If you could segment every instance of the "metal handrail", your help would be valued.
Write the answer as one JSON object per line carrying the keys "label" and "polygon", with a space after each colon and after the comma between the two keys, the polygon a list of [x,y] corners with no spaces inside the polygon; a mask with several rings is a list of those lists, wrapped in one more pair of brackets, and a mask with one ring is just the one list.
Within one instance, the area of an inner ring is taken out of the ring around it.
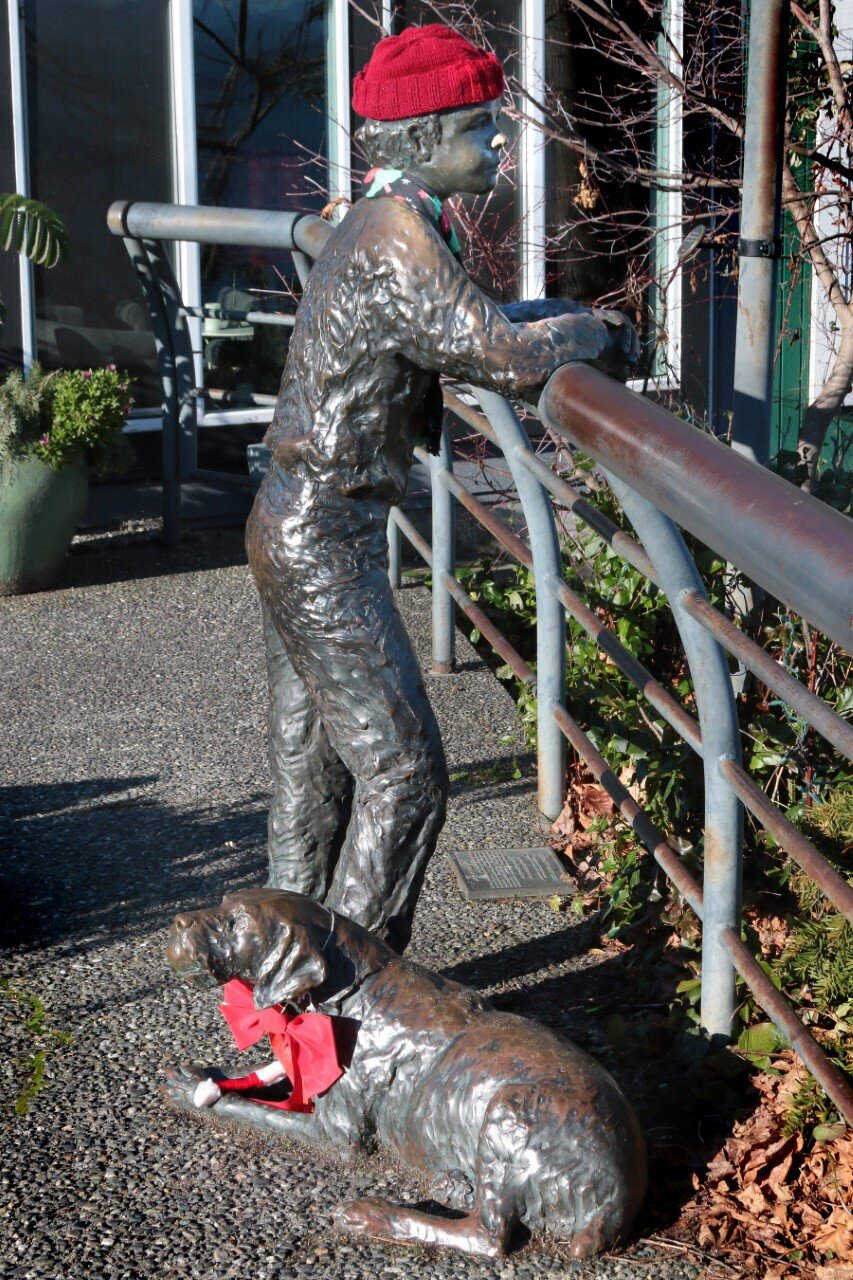
{"label": "metal handrail", "polygon": [[593,368],[576,364],[563,367],[553,376],[540,399],[540,414],[550,429],[575,444],[749,577],[847,650],[853,652],[853,522],[840,513],[622,385]]}
{"label": "metal handrail", "polygon": [[[162,467],[164,540],[173,545],[180,540],[182,485],[192,480],[214,480],[242,487],[252,485],[251,479],[199,467],[197,442],[199,390],[196,373],[198,326],[206,312],[185,302],[165,245],[171,242],[275,248],[290,252],[298,278],[304,287],[312,262],[334,229],[317,215],[281,211],[236,209],[158,203],[117,201],[108,208],[107,224],[111,233],[122,238],[148,305],[160,373],[162,392]],[[218,315],[239,317],[249,323],[283,327],[293,326],[293,315],[250,310],[246,312],[217,308]]]}
{"label": "metal handrail", "polygon": [[[853,890],[756,785],[740,762],[740,737],[723,647],[727,647],[840,750],[851,749],[851,727],[710,605],[680,532],[663,510],[678,511],[687,525],[682,494],[668,491],[660,472],[669,471],[681,481],[693,464],[691,444],[706,437],[586,366],[560,369],[543,395],[544,420],[558,436],[580,435],[580,428],[552,419],[554,381],[570,374],[597,384],[596,396],[621,416],[620,433],[632,416],[642,416],[647,454],[670,449],[666,465],[641,473],[634,489],[618,476],[628,465],[611,438],[593,456],[612,465],[607,479],[644,542],[641,546],[588,504],[534,454],[526,437],[509,439],[501,427],[500,398],[474,390],[488,414],[485,418],[451,390],[445,396],[448,407],[503,450],[514,476],[521,471],[539,482],[539,491],[528,488],[521,502],[531,535],[530,545],[508,530],[453,478],[451,466],[433,467],[433,484],[454,495],[520,564],[533,567],[536,537],[552,495],[572,508],[669,596],[693,677],[701,728],[598,620],[558,574],[534,573],[538,613],[548,597],[559,599],[601,644],[604,650],[703,760],[705,769],[705,851],[702,886],[692,877],[675,849],[657,829],[559,699],[538,707],[540,727],[544,714],[558,726],[703,924],[701,1024],[713,1035],[728,1035],[735,1009],[735,973],[740,974],[755,997],[849,1121],[853,1121],[853,1091],[741,940],[742,802],[758,818],[840,911],[853,918]],[[724,555],[729,550],[737,566],[754,563],[754,547],[743,554],[732,553],[731,541],[736,532],[735,511],[725,503],[751,488],[751,521],[763,521],[766,537],[775,522],[773,497],[782,492],[782,511],[796,517],[793,537],[784,531],[785,551],[796,560],[797,536],[805,527],[811,549],[817,555],[821,537],[831,538],[832,553],[853,534],[849,521],[713,441],[707,442],[727,456],[713,455],[712,475],[726,478],[721,490],[705,481],[705,498],[718,517],[708,543]],[[550,653],[539,645],[535,673],[489,621],[454,581],[453,597],[519,677],[539,690]],[[845,613],[812,589],[808,597],[812,617],[837,629]],[[413,544],[430,552],[434,589],[450,590],[450,565],[439,562],[420,537]],[[833,566],[831,584],[848,598],[853,559]],[[584,431],[583,446],[590,453],[594,413],[587,403],[576,413]],[[781,594],[797,608],[807,601],[797,582]],[[539,742],[540,804],[543,772],[551,773],[553,765]],[[672,461],[672,430],[688,433],[679,442],[677,466]],[[390,525],[408,534],[409,521],[395,512]],[[660,507],[637,490],[656,488]],[[433,508],[434,523],[443,520],[444,500]],[[708,532],[700,520],[690,519],[694,532]],[[663,428],[656,444],[653,435],[656,417]],[[818,574],[825,579],[831,575],[823,561]],[[399,573],[399,548],[392,557]]]}
{"label": "metal handrail", "polygon": [[106,224],[111,232],[124,238],[176,241],[221,245],[225,244],[295,250],[316,257],[332,230],[330,224],[316,215],[282,211],[256,210],[144,202],[116,201],[109,207]]}

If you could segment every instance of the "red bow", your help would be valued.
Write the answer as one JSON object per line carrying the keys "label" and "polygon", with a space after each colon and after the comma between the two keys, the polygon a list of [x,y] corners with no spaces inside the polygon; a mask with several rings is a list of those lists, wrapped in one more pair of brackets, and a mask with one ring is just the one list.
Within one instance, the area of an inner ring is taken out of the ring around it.
{"label": "red bow", "polygon": [[257,1100],[279,1109],[309,1112],[313,1111],[312,1099],[331,1087],[343,1074],[335,1041],[333,1019],[326,1014],[308,1013],[291,1016],[278,1005],[259,1010],[254,1007],[251,985],[240,979],[232,979],[223,988],[225,1000],[219,1007],[229,1026],[238,1049],[242,1051],[254,1044],[267,1034],[273,1051],[293,1085],[291,1095],[285,1101]]}

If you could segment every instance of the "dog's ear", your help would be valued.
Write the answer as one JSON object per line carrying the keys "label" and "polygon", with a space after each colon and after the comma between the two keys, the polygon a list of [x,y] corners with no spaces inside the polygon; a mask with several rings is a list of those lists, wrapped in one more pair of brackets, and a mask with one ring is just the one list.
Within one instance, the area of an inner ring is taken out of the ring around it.
{"label": "dog's ear", "polygon": [[312,931],[300,926],[283,929],[281,937],[263,963],[254,985],[254,1000],[257,1008],[265,1008],[288,1001],[297,1002],[323,983],[327,976],[327,965],[320,951],[312,941]]}

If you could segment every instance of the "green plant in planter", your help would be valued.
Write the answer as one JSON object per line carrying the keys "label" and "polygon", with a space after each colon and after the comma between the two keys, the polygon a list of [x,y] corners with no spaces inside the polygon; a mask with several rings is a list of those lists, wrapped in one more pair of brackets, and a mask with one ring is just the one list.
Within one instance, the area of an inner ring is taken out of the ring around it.
{"label": "green plant in planter", "polygon": [[64,371],[54,376],[48,375],[51,383],[51,421],[32,448],[32,453],[54,470],[63,466],[81,451],[85,456],[90,469],[97,475],[125,470],[130,458],[130,447],[121,430],[133,403],[128,394],[129,374],[118,371],[113,363],[104,368]]}
{"label": "green plant in planter", "polygon": [[121,429],[133,402],[128,393],[130,376],[113,366],[91,370],[62,371],[46,374],[35,364],[27,380],[15,370],[0,385],[0,595],[37,590],[53,585],[85,506],[89,466],[97,473],[123,470],[131,453]]}
{"label": "green plant in planter", "polygon": [[95,474],[124,470],[130,458],[130,448],[122,432],[125,419],[134,402],[129,395],[130,376],[112,364],[104,368],[44,373],[36,362],[26,380],[19,370],[12,371],[0,385],[0,465],[13,463],[24,458],[36,458],[53,470],[59,470],[82,456]]}

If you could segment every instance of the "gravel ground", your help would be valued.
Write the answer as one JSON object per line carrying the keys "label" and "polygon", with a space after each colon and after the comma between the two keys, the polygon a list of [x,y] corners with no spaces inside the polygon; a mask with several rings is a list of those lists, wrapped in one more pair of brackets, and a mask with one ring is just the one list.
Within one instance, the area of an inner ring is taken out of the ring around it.
{"label": "gravel ground", "polygon": [[[264,748],[265,678],[258,613],[238,532],[193,535],[179,550],[167,550],[145,536],[80,539],[74,546],[62,590],[0,601],[2,840],[4,976],[0,997],[5,1043],[0,1072],[0,1252],[3,1278],[239,1277],[468,1278],[561,1276],[692,1280],[703,1272],[676,1249],[641,1243],[622,1256],[574,1266],[559,1245],[535,1240],[500,1262],[483,1262],[452,1254],[347,1239],[331,1230],[330,1206],[366,1191],[412,1203],[422,1194],[413,1177],[380,1154],[351,1167],[168,1108],[156,1087],[166,1065],[185,1059],[230,1060],[234,1051],[210,993],[184,986],[167,971],[163,955],[168,923],[176,910],[214,903],[225,889],[262,883],[268,778]],[[541,902],[467,903],[458,888],[446,855],[452,848],[541,844],[531,758],[518,753],[513,702],[462,639],[457,673],[426,680],[444,736],[454,786],[448,820],[420,902],[410,956],[486,992],[502,1004],[574,1032],[585,1026],[588,1046],[604,1039],[583,1011],[611,959],[584,952],[585,930]],[[409,584],[398,599],[427,668],[430,600],[424,588]],[[14,1109],[30,1094],[25,1115]]]}

